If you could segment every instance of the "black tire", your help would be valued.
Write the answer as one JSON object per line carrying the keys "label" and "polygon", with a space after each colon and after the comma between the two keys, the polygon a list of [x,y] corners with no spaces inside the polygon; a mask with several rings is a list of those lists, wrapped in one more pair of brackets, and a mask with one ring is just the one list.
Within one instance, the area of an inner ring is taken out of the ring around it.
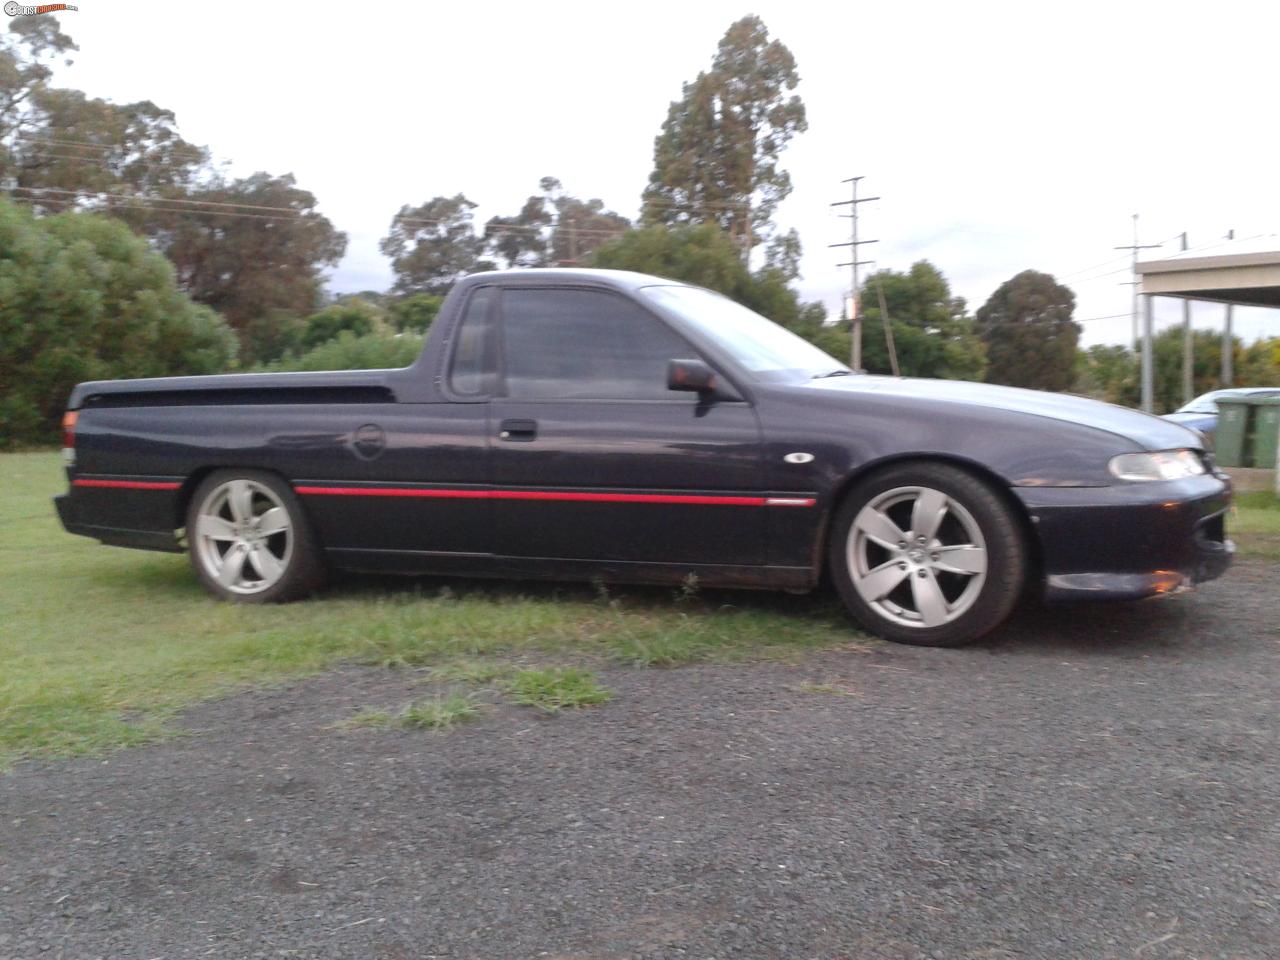
{"label": "black tire", "polygon": [[[273,473],[250,469],[226,469],[216,471],[203,479],[191,496],[186,515],[186,531],[189,558],[196,576],[209,592],[220,599],[244,603],[276,603],[293,601],[311,595],[324,585],[328,572],[323,551],[302,505],[288,483]],[[236,526],[247,526],[268,518],[266,510],[279,506],[287,519],[287,529],[273,534],[249,530],[247,538],[230,541],[201,536],[200,515],[225,496],[223,508],[216,520]],[[262,511],[244,525],[235,525],[227,489],[240,480],[250,492],[251,512]],[[219,581],[214,569],[221,562],[223,570],[233,547],[240,552],[245,582],[229,586]],[[281,569],[269,584],[266,575],[260,573],[254,552],[269,549]]]}
{"label": "black tire", "polygon": [[[895,642],[924,646],[955,647],[974,641],[1003,623],[1017,604],[1028,574],[1029,553],[1023,529],[1009,505],[988,482],[958,467],[939,462],[915,461],[886,466],[855,485],[835,513],[828,540],[828,565],[832,579],[848,613],[865,630]],[[881,546],[882,539],[870,536],[864,509],[902,518],[892,529],[901,530],[915,515],[911,489],[922,491],[915,498],[943,494],[947,506],[935,536],[917,545],[913,530],[908,529],[896,552]],[[975,559],[978,546],[986,551],[981,577],[935,564],[940,558],[944,564],[978,565],[976,559],[952,560],[964,555]],[[930,583],[942,593],[942,608],[921,604],[915,590],[931,591]],[[906,572],[888,594],[870,602],[863,594],[878,596],[880,587],[898,576],[890,567]],[[929,626],[920,610],[929,610],[936,622],[939,608],[948,620]],[[870,575],[885,568],[887,579],[873,584]],[[850,538],[860,513],[864,518],[860,531]],[[975,524],[982,542],[978,544],[971,532]],[[866,559],[875,551],[877,560]]]}

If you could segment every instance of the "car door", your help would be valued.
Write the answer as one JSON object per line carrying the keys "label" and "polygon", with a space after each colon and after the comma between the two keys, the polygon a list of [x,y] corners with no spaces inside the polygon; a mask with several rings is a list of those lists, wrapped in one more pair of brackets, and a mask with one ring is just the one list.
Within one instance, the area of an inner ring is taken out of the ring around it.
{"label": "car door", "polygon": [[445,382],[448,399],[347,408],[341,436],[350,436],[341,457],[320,445],[308,456],[306,470],[295,484],[324,535],[327,548],[340,555],[358,555],[364,564],[374,560],[395,566],[414,555],[423,557],[492,553],[491,505],[488,498],[489,464],[487,406],[494,368],[491,324],[497,293],[491,286],[474,288],[465,303],[457,330],[447,346],[450,367]]}
{"label": "car door", "polygon": [[765,561],[765,513],[759,487],[760,430],[755,412],[748,402],[715,400],[666,388],[669,360],[699,356],[668,324],[618,292],[578,287],[529,286],[502,289],[499,307],[500,382],[489,413],[495,551],[509,556],[666,563],[757,565]]}

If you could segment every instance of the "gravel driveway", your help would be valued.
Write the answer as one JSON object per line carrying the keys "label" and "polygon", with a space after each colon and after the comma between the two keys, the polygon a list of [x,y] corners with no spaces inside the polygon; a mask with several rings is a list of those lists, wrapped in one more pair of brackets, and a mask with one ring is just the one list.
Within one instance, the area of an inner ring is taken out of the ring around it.
{"label": "gravel driveway", "polygon": [[423,690],[392,671],[354,670],[208,704],[186,716],[194,736],[93,760],[24,765],[0,780],[0,957],[215,958],[788,958],[1272,958],[1280,955],[1279,569],[1252,562],[1194,594],[1153,604],[1027,612],[995,641],[959,652],[884,646],[812,656],[798,663],[605,671],[613,702],[546,720],[516,707],[497,708],[478,723],[447,734],[330,727],[362,706],[400,703]]}

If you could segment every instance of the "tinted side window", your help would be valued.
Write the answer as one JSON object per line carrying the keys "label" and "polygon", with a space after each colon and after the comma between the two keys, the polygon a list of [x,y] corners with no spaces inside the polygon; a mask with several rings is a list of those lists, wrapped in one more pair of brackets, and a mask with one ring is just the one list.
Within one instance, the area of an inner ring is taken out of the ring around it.
{"label": "tinted side window", "polygon": [[488,376],[493,367],[489,354],[492,340],[489,335],[491,323],[491,308],[494,290],[490,287],[482,287],[471,296],[457,331],[450,377],[450,386],[457,392],[463,394],[477,394],[486,391],[489,385]]}
{"label": "tinted side window", "polygon": [[667,365],[671,359],[696,357],[696,353],[678,335],[634,304],[609,293],[580,290],[507,290],[503,295],[504,352],[507,396],[521,398],[646,399],[685,399],[667,389]]}

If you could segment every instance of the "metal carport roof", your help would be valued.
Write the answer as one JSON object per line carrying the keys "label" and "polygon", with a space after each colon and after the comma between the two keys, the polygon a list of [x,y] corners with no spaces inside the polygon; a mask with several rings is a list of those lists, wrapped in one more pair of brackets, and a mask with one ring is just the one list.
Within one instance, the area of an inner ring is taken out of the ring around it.
{"label": "metal carport roof", "polygon": [[[1224,242],[1212,247],[1185,251],[1163,259],[1138,262],[1135,267],[1144,304],[1144,321],[1141,348],[1143,409],[1151,413],[1154,405],[1154,376],[1152,299],[1156,296],[1227,303],[1225,339],[1231,336],[1230,305],[1280,308],[1280,236],[1268,235]],[[1230,381],[1230,351],[1224,351],[1224,384]],[[1188,331],[1184,366],[1189,371],[1190,335]]]}
{"label": "metal carport roof", "polygon": [[1138,263],[1136,268],[1141,280],[1140,292],[1149,295],[1169,296],[1261,307],[1280,307],[1280,236],[1266,236],[1230,242],[1208,249],[1186,251],[1166,258]]}

